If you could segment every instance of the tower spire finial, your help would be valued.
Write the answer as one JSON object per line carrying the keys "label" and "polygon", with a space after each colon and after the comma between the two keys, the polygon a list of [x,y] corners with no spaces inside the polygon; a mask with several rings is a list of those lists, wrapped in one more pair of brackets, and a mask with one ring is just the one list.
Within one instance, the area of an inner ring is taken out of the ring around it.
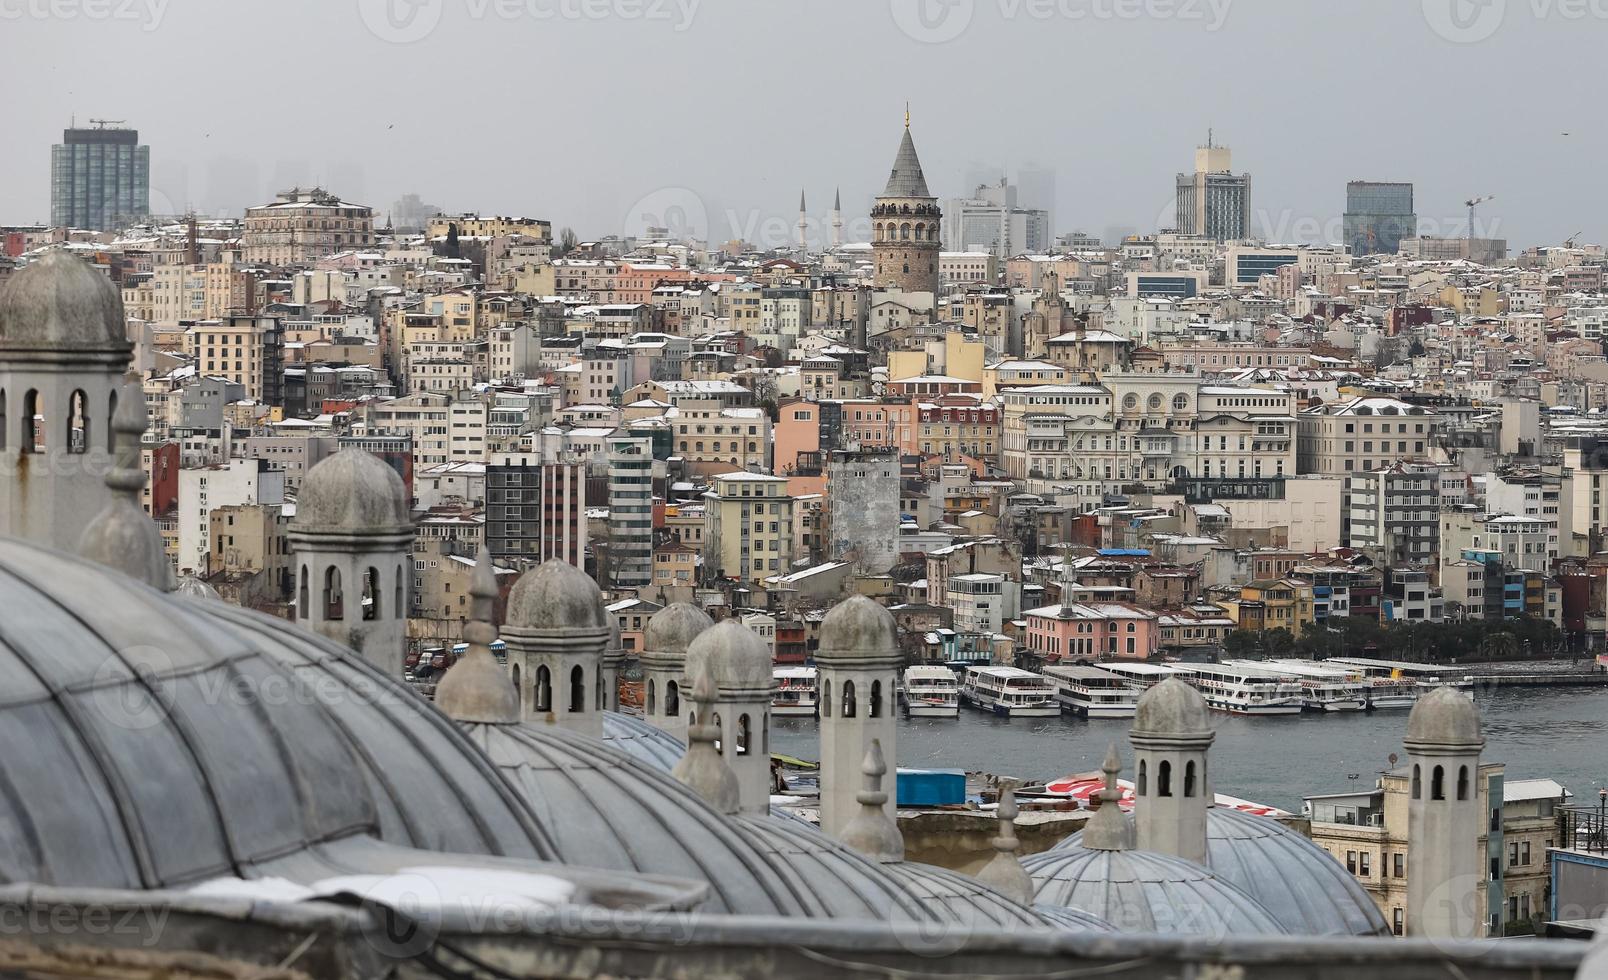
{"label": "tower spire finial", "polygon": [[907,130],[910,128],[910,104],[908,100],[906,100],[904,125]]}
{"label": "tower spire finial", "polygon": [[494,606],[498,591],[492,559],[488,549],[482,544],[472,576],[469,592],[471,597],[470,618],[462,630],[468,651],[443,676],[437,688],[436,705],[455,721],[494,724],[515,724],[521,719],[517,691],[504,670],[496,661],[490,646],[497,640]]}
{"label": "tower spire finial", "polygon": [[131,368],[125,376],[111,423],[115,459],[105,478],[105,484],[111,492],[111,500],[85,527],[79,542],[79,552],[84,556],[164,591],[171,591],[173,586],[171,571],[157,527],[141,506],[139,496],[146,482],[146,474],[141,461],[141,438],[147,427],[147,411],[138,374]]}

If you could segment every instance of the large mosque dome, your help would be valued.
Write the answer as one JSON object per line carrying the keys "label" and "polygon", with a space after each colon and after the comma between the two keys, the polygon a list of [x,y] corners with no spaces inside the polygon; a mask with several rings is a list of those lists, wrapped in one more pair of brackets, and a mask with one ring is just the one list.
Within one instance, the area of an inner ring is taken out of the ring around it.
{"label": "large mosque dome", "polygon": [[91,562],[13,539],[0,539],[0,609],[28,611],[0,618],[0,759],[0,881],[132,889],[177,887],[215,877],[275,874],[324,845],[370,834],[392,845],[469,854],[552,859],[557,850],[522,801],[461,732],[402,683],[384,677],[353,653],[284,622],[225,604],[176,598]]}
{"label": "large mosque dome", "polygon": [[[1389,935],[1389,925],[1361,885],[1323,849],[1302,834],[1270,818],[1227,807],[1213,806],[1207,810],[1207,869],[1254,898],[1291,933],[1306,935]],[[1081,848],[1082,830],[1052,848],[1057,852]]]}
{"label": "large mosque dome", "polygon": [[1024,858],[1021,862],[1033,879],[1036,904],[1072,908],[1098,917],[1124,932],[1187,934],[1209,936],[1285,933],[1279,922],[1251,896],[1200,866],[1177,857],[1148,851],[1100,850],[1078,847],[1047,851]]}

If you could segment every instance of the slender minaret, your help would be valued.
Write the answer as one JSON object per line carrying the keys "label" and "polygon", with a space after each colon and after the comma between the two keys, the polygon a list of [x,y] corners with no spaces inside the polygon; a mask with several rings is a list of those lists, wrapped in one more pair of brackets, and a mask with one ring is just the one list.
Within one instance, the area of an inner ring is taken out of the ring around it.
{"label": "slender minaret", "polygon": [[601,738],[604,695],[603,663],[610,637],[607,612],[597,585],[590,577],[561,559],[551,559],[522,576],[510,591],[503,639],[507,647],[510,670],[519,685],[523,719],[529,723],[552,725]]}
{"label": "slender minaret", "polygon": [[1136,755],[1136,849],[1171,854],[1202,864],[1207,860],[1207,812],[1211,798],[1208,786],[1207,751],[1214,738],[1205,702],[1199,692],[1174,676],[1150,688],[1139,700],[1129,738]]}
{"label": "slender minaret", "polygon": [[1007,783],[1001,786],[997,812],[1000,833],[991,842],[996,852],[976,875],[978,879],[1024,905],[1031,905],[1034,897],[1033,881],[1016,854],[1021,846],[1015,830],[1015,822],[1018,812],[1013,783]]}
{"label": "slender minaret", "polygon": [[491,556],[486,547],[481,547],[471,581],[470,618],[463,630],[468,651],[443,676],[437,687],[435,701],[437,707],[454,720],[463,723],[511,725],[519,723],[520,713],[518,695],[505,670],[497,662],[490,648],[498,637],[493,618],[497,589]]}
{"label": "slender minaret", "polygon": [[148,421],[139,378],[130,372],[119,395],[118,407],[110,421],[116,457],[115,465],[106,474],[105,485],[115,494],[84,529],[77,548],[80,554],[164,591],[170,591],[175,585],[160,533],[150,516],[144,512],[138,497],[147,477],[141,463],[141,438]]}
{"label": "slender minaret", "polygon": [[738,780],[740,811],[749,814],[766,814],[770,808],[769,713],[775,685],[770,650],[757,634],[734,619],[728,619],[701,634],[687,650],[687,676],[696,677],[708,672],[715,685],[713,710],[721,730],[720,753]]}
{"label": "slender minaret", "polygon": [[714,625],[712,619],[701,609],[689,603],[679,602],[665,607],[650,618],[644,635],[644,649],[640,658],[644,679],[644,718],[651,724],[683,741],[687,739],[685,700],[687,680],[686,662],[688,646],[702,633]]}
{"label": "slender minaret", "polygon": [[833,247],[840,247],[842,243],[843,221],[841,207],[841,196],[840,189],[835,189],[833,206],[831,214],[832,242]]}
{"label": "slender minaret", "polygon": [[[861,809],[858,801],[861,764],[872,742],[878,742],[887,757],[896,761],[896,721],[893,706],[896,676],[902,661],[896,642],[894,619],[886,609],[861,594],[838,603],[823,619],[817,656],[820,712],[820,815],[823,831],[838,836]],[[895,794],[890,793],[883,804],[890,818],[896,818]]]}
{"label": "slender minaret", "polygon": [[880,863],[898,863],[904,861],[904,842],[896,821],[889,811],[889,795],[883,788],[883,781],[888,769],[879,739],[872,739],[862,761],[861,772],[863,783],[861,790],[855,794],[856,812],[838,835],[841,842]]}
{"label": "slender minaret", "polygon": [[296,561],[296,619],[316,632],[357,651],[388,676],[401,679],[411,590],[413,531],[405,486],[394,468],[366,451],[348,447],[321,461],[307,472],[298,494],[296,514],[286,533]]}
{"label": "slender minaret", "polygon": [[705,669],[694,683],[692,698],[696,706],[687,729],[687,752],[671,771],[675,778],[695,791],[717,812],[726,815],[735,815],[739,808],[739,792],[737,779],[715,745],[722,733],[713,720],[716,689],[711,673]]}
{"label": "slender minaret", "polygon": [[1404,745],[1408,756],[1409,777],[1406,935],[1445,939],[1469,939],[1486,935],[1486,916],[1477,905],[1478,886],[1484,879],[1485,856],[1478,840],[1486,822],[1479,792],[1479,766],[1483,742],[1478,711],[1470,696],[1451,687],[1438,687],[1420,699],[1410,713]]}
{"label": "slender minaret", "polygon": [[[126,338],[123,306],[118,289],[86,261],[66,251],[54,251],[18,270],[0,290],[0,536],[20,537],[67,553],[75,552],[87,520],[103,511],[121,492],[101,479],[113,450],[113,419],[133,350]],[[143,396],[136,386],[134,394],[144,412]]]}
{"label": "slender minaret", "polygon": [[808,225],[805,192],[801,190],[797,228],[798,236],[797,243],[801,254],[807,252],[807,231]]}

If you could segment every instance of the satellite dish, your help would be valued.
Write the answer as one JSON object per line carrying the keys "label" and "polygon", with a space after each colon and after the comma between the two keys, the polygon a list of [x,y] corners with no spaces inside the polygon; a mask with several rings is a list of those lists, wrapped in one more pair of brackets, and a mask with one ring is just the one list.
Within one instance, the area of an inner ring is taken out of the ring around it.
{"label": "satellite dish", "polygon": [[1388,759],[1389,764],[1394,767],[1398,762],[1398,755],[1393,752],[1389,754]]}

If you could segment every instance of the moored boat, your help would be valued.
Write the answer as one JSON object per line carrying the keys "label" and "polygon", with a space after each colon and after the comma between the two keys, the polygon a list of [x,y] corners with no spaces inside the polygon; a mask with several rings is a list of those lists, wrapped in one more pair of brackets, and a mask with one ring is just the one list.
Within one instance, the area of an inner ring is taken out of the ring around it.
{"label": "moored boat", "polygon": [[1056,700],[1054,688],[1046,678],[1032,672],[1009,666],[969,666],[959,691],[962,703],[1005,717],[1052,717],[1061,714],[1061,704]]}
{"label": "moored boat", "polygon": [[940,665],[915,665],[905,669],[901,693],[907,717],[942,717],[953,718],[959,716],[959,684],[954,672],[950,668]]}

